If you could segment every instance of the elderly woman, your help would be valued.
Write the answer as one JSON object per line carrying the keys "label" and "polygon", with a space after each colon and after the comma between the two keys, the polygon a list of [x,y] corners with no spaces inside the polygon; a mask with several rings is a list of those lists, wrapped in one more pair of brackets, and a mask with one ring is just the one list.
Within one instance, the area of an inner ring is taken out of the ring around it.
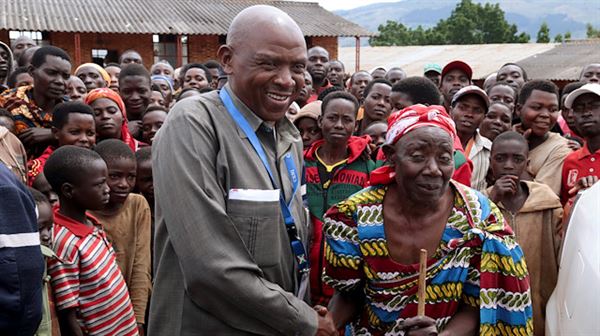
{"label": "elderly woman", "polygon": [[[528,275],[522,252],[497,207],[477,191],[451,180],[454,168],[453,155],[454,124],[441,106],[413,105],[391,116],[384,149],[390,163],[371,173],[371,186],[331,208],[325,216],[326,260],[323,280],[337,291],[329,306],[330,312],[339,328],[350,322],[346,332],[358,335],[469,335],[532,334],[532,316]],[[419,254],[420,248],[429,251],[427,266],[426,316],[417,317]]]}

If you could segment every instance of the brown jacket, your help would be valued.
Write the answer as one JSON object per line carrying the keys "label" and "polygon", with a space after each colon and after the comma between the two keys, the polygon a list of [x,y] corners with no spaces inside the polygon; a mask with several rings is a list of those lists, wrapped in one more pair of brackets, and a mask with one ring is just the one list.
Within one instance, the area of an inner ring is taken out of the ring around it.
{"label": "brown jacket", "polygon": [[[562,217],[563,211],[559,198],[547,185],[529,181],[520,181],[525,184],[529,192],[529,196],[517,214],[513,214],[505,208],[501,201],[497,204],[505,218],[514,231],[517,241],[522,248],[530,275],[530,281],[535,335],[544,335],[545,315],[545,306],[556,285],[558,274],[558,263],[560,243],[558,230]],[[489,196],[492,186],[485,191]]]}
{"label": "brown jacket", "polygon": [[0,163],[2,163],[10,169],[23,183],[27,183],[27,165],[26,152],[22,144],[19,139],[6,128],[0,125]]}
{"label": "brown jacket", "polygon": [[108,238],[111,242],[115,251],[117,263],[127,284],[137,323],[145,323],[145,314],[152,286],[150,277],[151,263],[151,252],[150,248],[151,234],[151,218],[149,205],[143,196],[131,193],[127,198],[119,212],[115,215],[107,216],[97,211],[89,212],[99,220],[107,234]]}
{"label": "brown jacket", "polygon": [[568,141],[557,133],[549,132],[548,137],[544,142],[529,152],[528,172],[533,177],[535,182],[543,183],[549,186],[558,197],[560,192],[562,177],[562,167],[566,156],[572,152],[568,145]]}

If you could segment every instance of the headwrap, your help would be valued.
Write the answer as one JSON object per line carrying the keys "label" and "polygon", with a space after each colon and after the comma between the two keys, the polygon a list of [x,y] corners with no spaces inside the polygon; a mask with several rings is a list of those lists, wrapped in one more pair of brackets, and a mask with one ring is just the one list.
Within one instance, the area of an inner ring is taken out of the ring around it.
{"label": "headwrap", "polygon": [[98,71],[101,76],[105,81],[108,86],[111,82],[111,78],[107,71],[103,68],[97,64],[93,63],[85,63],[76,68],[75,72],[75,74],[84,67],[91,67]]}
{"label": "headwrap", "polygon": [[121,140],[127,144],[134,152],[137,151],[142,143],[133,138],[129,132],[127,116],[126,115],[126,111],[124,103],[119,94],[108,88],[97,88],[89,92],[85,100],[86,105],[91,105],[95,100],[102,98],[106,98],[111,100],[116,103],[120,110],[122,114],[123,118],[123,124],[121,128]]}
{"label": "headwrap", "polygon": [[[453,138],[453,145],[456,149],[456,141],[460,146],[460,141],[457,136],[454,123],[445,110],[444,107],[436,105],[428,106],[418,104],[406,108],[391,115],[388,119],[388,128],[385,145],[393,145],[399,141],[403,136],[416,129],[423,127],[430,126],[437,127],[443,130]],[[385,184],[389,184],[394,180],[395,174],[394,168],[389,165],[385,165],[371,172],[370,181],[370,185]]]}
{"label": "headwrap", "polygon": [[151,77],[151,81],[158,80],[165,80],[168,84],[172,93],[174,90],[174,86],[173,79],[169,77],[162,75],[152,75]]}

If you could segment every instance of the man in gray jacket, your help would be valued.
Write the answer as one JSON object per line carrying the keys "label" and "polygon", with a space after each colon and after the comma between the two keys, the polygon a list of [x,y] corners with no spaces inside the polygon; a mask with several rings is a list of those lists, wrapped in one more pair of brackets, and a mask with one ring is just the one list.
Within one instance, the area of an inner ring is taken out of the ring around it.
{"label": "man in gray jacket", "polygon": [[302,166],[302,142],[298,132],[284,116],[290,104],[296,99],[303,84],[306,59],[306,47],[303,35],[296,23],[284,12],[269,6],[253,6],[239,13],[230,26],[226,44],[219,49],[218,55],[229,78],[228,83],[222,90],[183,100],[175,106],[153,143],[153,162],[156,208],[155,257],[154,265],[155,277],[149,320],[149,335],[336,335],[330,313],[321,307],[314,309],[302,300],[304,290],[301,279],[306,277],[299,269],[305,269],[304,254],[307,231],[299,182]]}

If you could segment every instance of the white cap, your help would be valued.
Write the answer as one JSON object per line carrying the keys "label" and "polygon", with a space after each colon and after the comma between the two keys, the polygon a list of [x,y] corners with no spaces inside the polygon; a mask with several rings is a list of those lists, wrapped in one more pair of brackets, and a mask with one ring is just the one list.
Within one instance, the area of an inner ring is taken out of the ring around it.
{"label": "white cap", "polygon": [[578,89],[575,90],[568,95],[565,101],[565,107],[571,109],[573,104],[575,100],[576,99],[580,96],[587,93],[592,93],[600,97],[600,84],[593,83],[589,83],[584,85]]}

